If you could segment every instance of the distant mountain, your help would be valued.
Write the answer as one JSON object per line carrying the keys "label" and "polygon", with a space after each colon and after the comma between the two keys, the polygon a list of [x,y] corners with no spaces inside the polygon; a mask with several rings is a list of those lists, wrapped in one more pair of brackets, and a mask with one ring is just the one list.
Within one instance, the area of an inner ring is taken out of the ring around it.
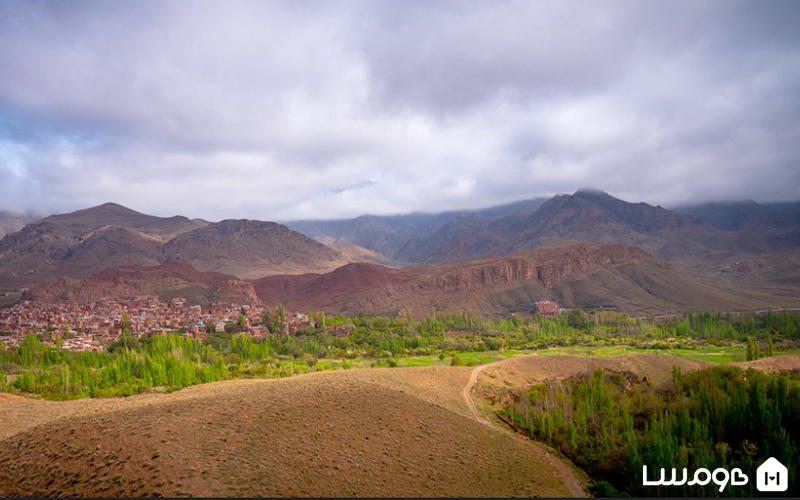
{"label": "distant mountain", "polygon": [[425,238],[411,238],[395,256],[398,261],[425,263],[442,262],[475,258],[492,254],[505,244],[505,238],[496,232],[489,229],[492,219],[473,213],[466,216],[459,217],[444,225],[431,235]]}
{"label": "distant mountain", "polygon": [[109,267],[124,265],[153,265],[160,262],[161,245],[176,235],[209,224],[201,220],[190,220],[184,217],[161,218],[143,214],[112,203],[108,203],[100,206],[71,213],[50,216],[26,226],[19,232],[6,235],[0,242],[0,275],[7,280],[46,280],[61,277],[84,278]]}
{"label": "distant mountain", "polygon": [[766,203],[762,204],[766,207],[783,212],[787,212],[800,214],[800,201],[796,201],[794,202],[786,202]]}
{"label": "distant mountain", "polygon": [[800,229],[800,205],[796,204],[798,210],[791,210],[792,204],[777,204],[778,206],[785,205],[786,210],[780,210],[773,206],[759,204],[752,200],[737,201],[710,203],[689,206],[675,207],[676,211],[688,214],[707,223],[716,228],[726,231],[736,231],[744,229],[756,229],[765,227],[778,229],[782,228],[787,229],[793,228]]}
{"label": "distant mountain", "polygon": [[67,214],[54,215],[28,225],[18,232],[6,235],[0,242],[0,288],[9,288],[27,283],[65,278],[86,278],[109,268],[136,266],[155,266],[167,262],[186,262],[201,271],[214,271],[246,277],[259,277],[274,273],[326,272],[349,262],[337,252],[303,235],[271,222],[229,220],[215,223],[178,216],[165,218],[146,215],[112,203]]}
{"label": "distant mountain", "polygon": [[198,270],[220,272],[246,278],[256,278],[271,274],[291,274],[316,271],[327,272],[348,262],[341,254],[320,243],[277,223],[246,220],[226,220],[184,233],[172,239],[163,246],[163,261],[168,262],[186,262]]}
{"label": "distant mountain", "polygon": [[349,220],[313,221],[293,221],[285,222],[286,226],[319,241],[329,244],[335,241],[357,245],[380,253],[388,258],[393,259],[398,250],[411,238],[431,235],[437,228],[458,216],[460,212],[448,212],[440,214],[413,214],[397,216],[379,216],[365,215]]}
{"label": "distant mountain", "polygon": [[33,213],[21,214],[9,211],[0,211],[0,239],[7,234],[16,232],[22,229],[28,223],[41,219],[42,217]]}
{"label": "distant mountain", "polygon": [[324,243],[329,244],[335,241],[351,243],[380,253],[389,259],[411,262],[422,262],[413,260],[407,260],[404,256],[412,252],[404,248],[410,243],[426,239],[446,225],[458,219],[469,217],[489,221],[517,213],[529,213],[545,202],[542,197],[478,210],[464,210],[430,214],[418,213],[394,216],[380,216],[366,215],[348,220],[314,221],[290,221],[285,223],[288,227]]}
{"label": "distant mountain", "polygon": [[[417,316],[425,316],[434,310],[471,310],[495,317],[507,316],[510,312],[529,312],[537,300],[556,299],[563,307],[594,307],[619,308],[632,313],[660,312],[689,310],[734,310],[776,306],[772,296],[729,290],[699,282],[638,248],[610,245],[601,246],[574,242],[546,246],[511,256],[392,269],[372,264],[350,264],[325,275],[273,276],[252,281],[262,302],[273,304],[281,302],[293,310],[324,310],[328,312],[354,314],[362,310],[371,314],[395,314],[409,312]],[[784,304],[799,305],[800,298],[782,298]]]}
{"label": "distant mountain", "polygon": [[463,217],[450,222],[426,239],[410,242],[398,254],[398,258],[412,262],[435,263],[489,256],[504,256],[560,241],[580,241],[597,244],[620,244],[639,247],[663,259],[692,266],[709,253],[759,252],[763,247],[756,242],[723,232],[691,216],[642,203],[629,203],[598,191],[579,191],[571,195],[560,195],[549,200],[533,211],[511,213],[490,221],[480,217]]}

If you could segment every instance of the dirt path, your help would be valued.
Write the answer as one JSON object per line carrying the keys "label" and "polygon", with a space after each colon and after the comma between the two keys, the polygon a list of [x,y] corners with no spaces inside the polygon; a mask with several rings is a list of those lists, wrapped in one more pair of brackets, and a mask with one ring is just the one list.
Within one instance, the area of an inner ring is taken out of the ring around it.
{"label": "dirt path", "polygon": [[[571,496],[575,498],[587,498],[586,493],[568,465],[556,457],[547,452],[534,442],[529,439],[515,433],[514,436],[521,440],[534,449],[539,455],[544,457],[551,465],[559,470]],[[477,380],[478,374],[490,364],[486,364],[477,367],[472,371],[469,383],[465,387],[463,391],[463,396],[466,403],[477,420],[483,424],[497,430],[494,426],[482,416],[470,396],[470,392]]]}

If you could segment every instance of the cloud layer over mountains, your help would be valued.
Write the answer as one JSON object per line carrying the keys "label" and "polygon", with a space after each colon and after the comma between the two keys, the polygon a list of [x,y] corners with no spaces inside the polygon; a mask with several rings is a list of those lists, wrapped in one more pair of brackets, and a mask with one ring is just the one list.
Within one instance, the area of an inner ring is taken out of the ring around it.
{"label": "cloud layer over mountains", "polygon": [[800,6],[796,2],[690,1],[645,3],[527,2],[510,0],[494,2],[351,1],[221,2],[0,2],[0,163],[0,209],[65,212],[111,200],[156,215],[182,214],[216,220],[238,216],[271,220],[344,217],[486,206],[594,186],[624,199],[665,205],[730,198],[776,201],[795,199],[800,179]]}

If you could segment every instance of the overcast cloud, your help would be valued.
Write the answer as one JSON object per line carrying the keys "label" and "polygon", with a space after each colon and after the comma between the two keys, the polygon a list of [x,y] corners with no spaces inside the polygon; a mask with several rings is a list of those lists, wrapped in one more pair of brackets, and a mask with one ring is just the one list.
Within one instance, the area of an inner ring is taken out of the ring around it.
{"label": "overcast cloud", "polygon": [[793,1],[618,1],[336,1],[48,2],[3,0],[0,13],[0,209],[64,212],[113,201],[153,215],[276,220],[353,217],[364,213],[387,214],[480,207],[594,187],[629,201],[666,205],[726,199],[766,201],[800,200],[800,3]]}

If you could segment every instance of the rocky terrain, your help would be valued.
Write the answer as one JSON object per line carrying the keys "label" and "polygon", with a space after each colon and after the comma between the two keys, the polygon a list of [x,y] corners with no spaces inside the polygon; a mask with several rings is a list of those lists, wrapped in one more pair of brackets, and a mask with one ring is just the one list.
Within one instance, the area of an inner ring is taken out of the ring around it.
{"label": "rocky terrain", "polygon": [[287,226],[320,241],[327,242],[331,241],[348,242],[380,253],[389,259],[408,262],[422,262],[406,257],[404,249],[409,243],[427,239],[443,228],[464,218],[469,218],[489,221],[505,217],[515,217],[532,212],[547,200],[538,198],[473,211],[463,210],[433,214],[415,213],[406,215],[388,216],[365,215],[349,220],[315,221],[286,221]]}
{"label": "rocky terrain", "polygon": [[18,232],[6,235],[0,242],[0,288],[9,288],[62,278],[86,278],[109,268],[137,266],[156,266],[163,263],[188,262],[197,270],[227,273],[242,278],[264,276],[270,274],[333,270],[349,261],[337,252],[301,234],[275,223],[243,220],[229,220],[216,223],[182,217],[161,218],[142,214],[109,202],[101,206],[66,214],[51,216],[26,226]]}
{"label": "rocky terrain", "polygon": [[330,248],[284,226],[277,223],[245,220],[226,220],[179,235],[163,245],[163,260],[167,262],[187,262],[199,271],[210,271],[226,273],[245,278],[256,278],[271,274],[290,274],[317,271],[329,271],[347,263],[343,256]]}
{"label": "rocky terrain", "polygon": [[[536,300],[551,299],[566,307],[613,307],[636,313],[690,310],[739,310],[797,306],[800,295],[800,267],[797,254],[800,243],[800,216],[788,205],[782,209],[748,202],[685,207],[683,213],[641,203],[628,203],[601,192],[586,190],[545,200],[530,200],[482,210],[386,217],[365,216],[349,221],[306,221],[289,223],[317,240],[276,223],[246,220],[227,220],[216,223],[182,217],[153,217],[113,204],[47,217],[3,238],[0,245],[0,304],[7,305],[21,298],[14,288],[33,288],[30,296],[42,300],[71,300],[91,296],[91,287],[110,293],[130,293],[134,290],[153,290],[163,296],[182,290],[199,304],[219,296],[253,298],[248,279],[260,300],[269,304],[283,303],[299,310],[322,309],[329,312],[394,314],[405,310],[421,316],[435,309],[467,309],[494,316],[529,311]],[[185,263],[196,271],[227,274],[231,293],[187,273],[185,268],[157,267],[166,263]],[[127,268],[123,285],[109,285],[105,270]],[[135,279],[131,268],[159,268]]]}
{"label": "rocky terrain", "polygon": [[31,289],[23,295],[23,299],[44,302],[57,302],[80,303],[95,301],[104,297],[113,297],[121,299],[129,299],[142,295],[157,295],[165,299],[181,295],[186,296],[189,301],[206,307],[217,300],[229,303],[246,304],[258,301],[253,285],[234,276],[211,272],[199,272],[186,263],[170,263],[151,267],[128,267],[107,269],[85,280],[62,278]]}
{"label": "rocky terrain", "polygon": [[[512,256],[393,269],[377,265],[351,264],[324,275],[280,276],[267,277],[253,282],[259,296],[265,304],[279,300],[292,309],[355,314],[362,310],[370,314],[396,314],[404,310],[416,316],[426,316],[433,310],[471,310],[492,316],[506,316],[511,312],[529,312],[537,300],[555,299],[564,307],[617,307],[633,313],[680,311],[687,309],[734,310],[756,306],[767,307],[776,303],[771,296],[722,289],[687,276],[638,248],[615,245],[602,246],[573,242],[542,247]],[[800,302],[793,298],[783,298],[786,305],[794,305]]]}
{"label": "rocky terrain", "polygon": [[702,262],[708,252],[759,253],[766,248],[755,239],[741,234],[723,231],[689,215],[641,203],[628,203],[601,192],[579,191],[574,194],[557,196],[549,200],[531,213],[514,213],[493,220],[473,215],[450,222],[428,238],[409,242],[397,255],[397,259],[412,262],[444,262],[492,255],[499,256],[512,254],[559,241],[574,240],[597,244],[620,244],[639,247],[660,258],[690,268]]}
{"label": "rocky terrain", "polygon": [[13,233],[19,231],[27,224],[35,221],[41,218],[41,217],[32,213],[22,214],[4,210],[0,210],[0,238],[6,235],[4,234]]}

